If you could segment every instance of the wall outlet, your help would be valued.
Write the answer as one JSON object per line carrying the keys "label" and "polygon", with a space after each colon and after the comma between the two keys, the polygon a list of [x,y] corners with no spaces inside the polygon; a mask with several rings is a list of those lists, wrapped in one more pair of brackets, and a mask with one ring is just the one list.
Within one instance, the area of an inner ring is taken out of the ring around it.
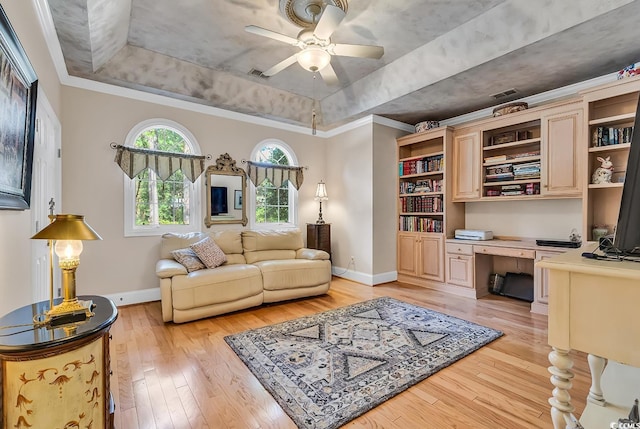
{"label": "wall outlet", "polygon": [[350,259],[350,264],[355,264],[355,260],[354,256],[351,256]]}

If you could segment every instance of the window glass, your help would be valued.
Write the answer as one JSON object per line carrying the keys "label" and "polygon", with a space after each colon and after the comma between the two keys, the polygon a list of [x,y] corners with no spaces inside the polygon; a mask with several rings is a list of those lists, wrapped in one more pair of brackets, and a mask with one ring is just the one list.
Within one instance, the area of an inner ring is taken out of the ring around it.
{"label": "window glass", "polygon": [[[277,188],[267,179],[256,187],[252,185],[255,209],[252,213],[252,226],[260,228],[265,228],[287,226],[295,226],[295,208],[297,201],[297,190],[287,181]],[[254,150],[253,160],[259,162],[290,166],[295,164],[294,152],[282,142],[269,140],[262,143]]]}

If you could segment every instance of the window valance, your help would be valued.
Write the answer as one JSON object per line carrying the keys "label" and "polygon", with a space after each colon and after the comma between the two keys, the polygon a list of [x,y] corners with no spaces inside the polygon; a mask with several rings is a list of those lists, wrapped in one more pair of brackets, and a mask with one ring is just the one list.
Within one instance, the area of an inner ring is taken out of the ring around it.
{"label": "window valance", "polygon": [[247,161],[247,175],[255,186],[259,186],[267,178],[278,189],[287,179],[297,190],[302,184],[304,179],[303,174],[304,167],[292,166],[287,166],[268,163],[264,163],[249,161]]}
{"label": "window valance", "polygon": [[161,180],[165,180],[171,176],[176,170],[181,170],[187,179],[193,183],[204,171],[205,156],[159,151],[111,144],[117,151],[115,161],[129,178],[133,178],[148,168],[154,171]]}

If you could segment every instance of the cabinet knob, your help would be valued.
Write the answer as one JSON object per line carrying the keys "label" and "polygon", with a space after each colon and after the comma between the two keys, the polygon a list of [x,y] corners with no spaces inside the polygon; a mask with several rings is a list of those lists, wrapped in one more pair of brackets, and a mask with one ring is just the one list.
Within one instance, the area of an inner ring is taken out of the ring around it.
{"label": "cabinet knob", "polygon": [[109,372],[110,376],[114,375],[113,374],[113,372],[111,369]]}
{"label": "cabinet knob", "polygon": [[111,340],[113,339],[112,334],[109,335],[109,336],[110,341]]}

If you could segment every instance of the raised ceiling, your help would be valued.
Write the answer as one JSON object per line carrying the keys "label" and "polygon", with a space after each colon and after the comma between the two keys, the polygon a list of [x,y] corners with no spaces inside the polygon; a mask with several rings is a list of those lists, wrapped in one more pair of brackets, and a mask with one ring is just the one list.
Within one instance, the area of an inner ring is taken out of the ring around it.
{"label": "raised ceiling", "polygon": [[[286,18],[281,0],[47,0],[69,75],[153,93],[297,125],[309,126],[311,109],[315,106],[320,113],[319,129],[329,129],[371,113],[410,124],[425,120],[440,120],[610,73],[640,59],[640,24],[640,0],[350,0],[345,18],[331,37],[335,43],[382,45],[386,51],[380,60],[332,56],[331,63],[340,81],[338,86],[329,86],[296,64],[269,78],[254,75],[251,70],[264,71],[296,52],[298,48],[244,31],[246,25],[257,25],[295,38],[302,28]],[[497,100],[490,95],[515,87],[517,94]]]}

